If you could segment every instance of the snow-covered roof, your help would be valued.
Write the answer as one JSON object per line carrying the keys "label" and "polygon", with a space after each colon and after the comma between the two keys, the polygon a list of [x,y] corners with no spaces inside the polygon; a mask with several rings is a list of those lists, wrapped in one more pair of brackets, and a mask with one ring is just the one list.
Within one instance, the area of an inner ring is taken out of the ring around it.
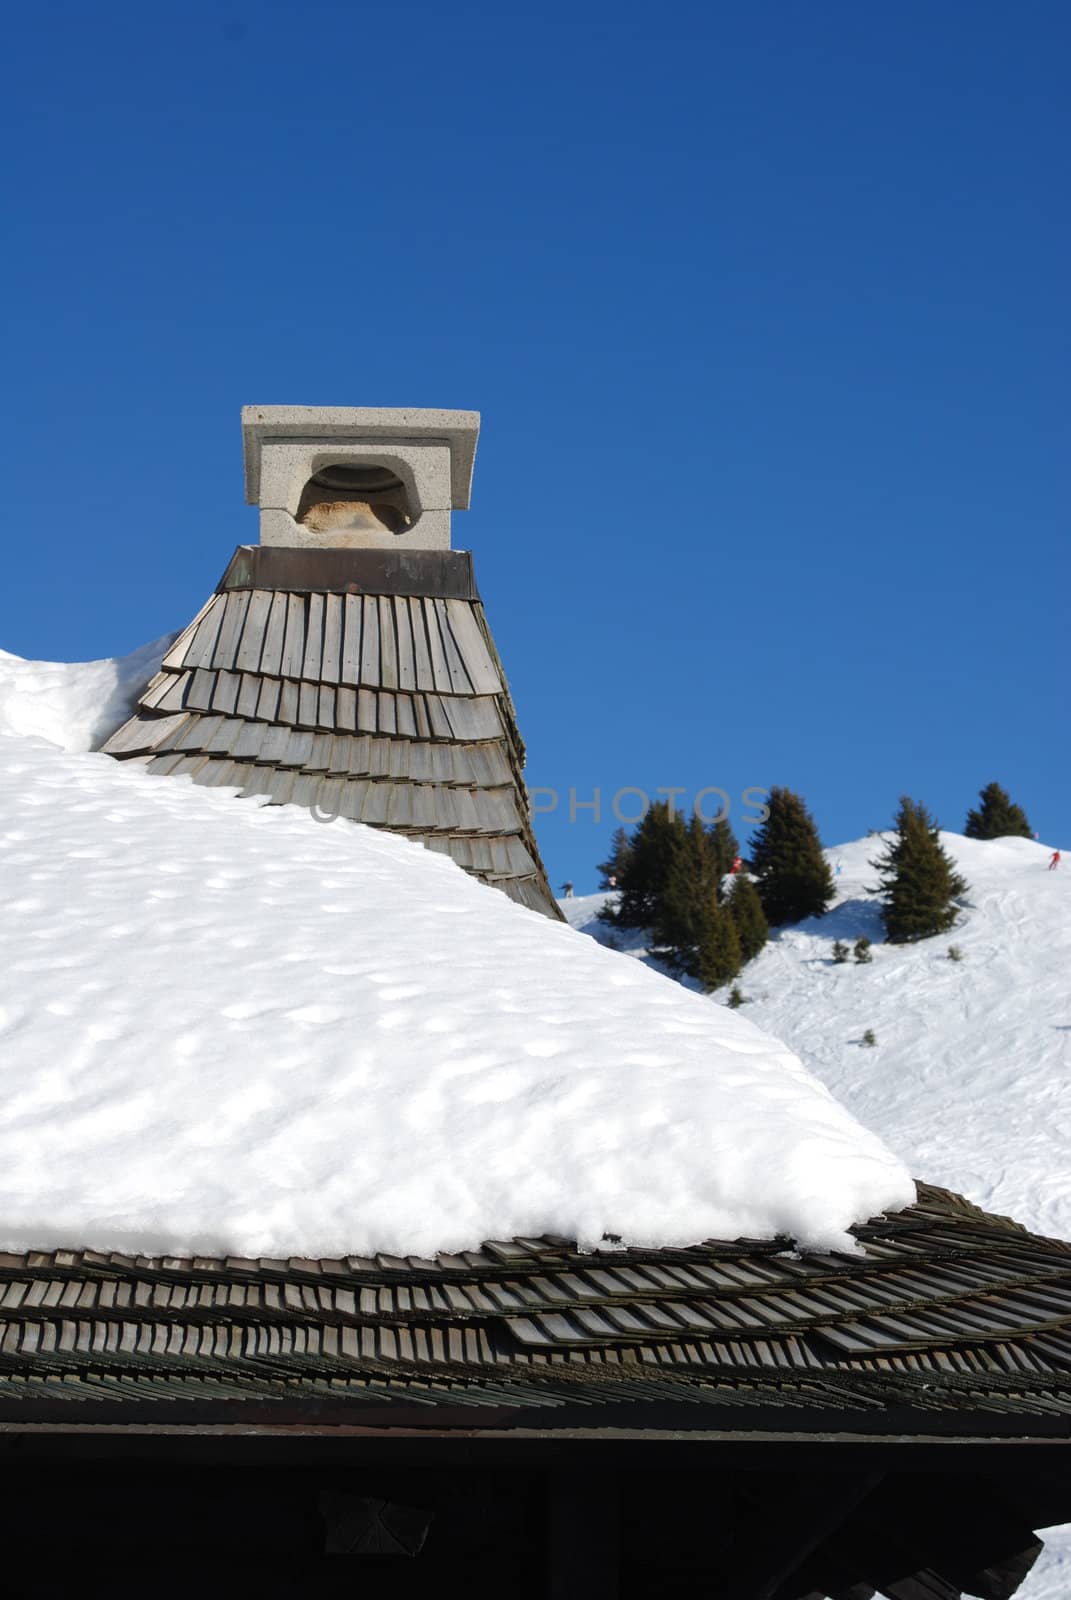
{"label": "snow-covered roof", "polygon": [[[903,1165],[829,1095],[789,1050],[743,1018],[475,882],[449,861],[403,839],[341,820],[325,825],[299,809],[235,805],[229,793],[154,779],[101,755],[65,751],[29,736],[24,715],[0,741],[0,865],[7,901],[0,937],[4,992],[0,1022],[0,1243],[9,1248],[65,1247],[243,1255],[433,1254],[512,1235],[560,1234],[594,1246],[607,1232],[639,1246],[787,1235],[809,1246],[851,1248],[850,1224],[911,1202],[915,1190]],[[30,680],[53,671],[2,658],[0,687],[18,673],[25,707]],[[62,703],[38,724],[62,738]]]}

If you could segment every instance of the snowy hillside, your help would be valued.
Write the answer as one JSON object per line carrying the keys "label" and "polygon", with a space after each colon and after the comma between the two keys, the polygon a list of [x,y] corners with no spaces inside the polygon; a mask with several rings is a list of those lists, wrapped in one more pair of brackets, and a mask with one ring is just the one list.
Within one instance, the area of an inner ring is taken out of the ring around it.
{"label": "snowy hillside", "polygon": [[[883,944],[879,904],[869,889],[877,877],[869,864],[882,842],[873,837],[827,851],[831,864],[841,863],[836,904],[825,917],[779,931],[739,980],[748,1002],[742,1012],[791,1045],[837,1097],[889,1141],[918,1177],[957,1189],[988,1209],[1012,1215],[1042,1233],[1071,1239],[1071,993],[1071,872],[1045,870],[1051,851],[1025,838],[982,842],[947,833],[941,839],[970,884],[970,908],[950,935],[899,948]],[[644,947],[643,935],[613,934],[593,919],[605,895],[562,902],[572,924],[639,955]],[[874,940],[872,964],[834,964],[830,951],[836,938],[851,943],[863,934]],[[869,1027],[878,1039],[872,1050],[859,1042]],[[950,944],[963,951],[959,964],[946,956]]]}
{"label": "snowy hillside", "polygon": [[[879,1131],[917,1177],[956,1189],[988,1209],[1007,1214],[1043,1234],[1071,1239],[1071,871],[1046,871],[1051,851],[1020,837],[985,843],[946,833],[941,840],[970,884],[970,906],[953,932],[914,946],[884,945],[878,903],[868,888],[877,878],[869,863],[880,851],[880,840],[867,838],[826,852],[837,875],[837,903],[825,917],[780,931],[738,980],[749,1002],[741,1011],[793,1047],[807,1065],[865,1124]],[[1066,1600],[1071,1593],[1071,1530],[1049,1539],[1038,1569],[1020,1592],[1023,1600]],[[643,935],[613,934],[594,918],[606,895],[562,902],[572,924],[642,957]],[[863,934],[874,941],[871,965],[834,964],[830,952],[835,939],[851,943]],[[868,1027],[877,1037],[875,1048],[859,1043]],[[950,944],[963,951],[959,964],[947,959]]]}

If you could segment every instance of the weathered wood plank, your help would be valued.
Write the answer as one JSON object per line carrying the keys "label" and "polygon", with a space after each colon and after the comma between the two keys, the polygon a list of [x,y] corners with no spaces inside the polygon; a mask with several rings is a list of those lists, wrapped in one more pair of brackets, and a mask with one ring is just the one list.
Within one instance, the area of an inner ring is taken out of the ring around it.
{"label": "weathered wood plank", "polygon": [[148,696],[143,697],[141,704],[147,709],[170,712],[180,710],[185,706],[188,689],[192,675],[188,671],[177,675],[167,674],[167,681],[154,691],[151,702]]}
{"label": "weathered wood plank", "polygon": [[497,694],[504,690],[499,672],[492,658],[474,607],[469,602],[452,599],[442,601],[456,645],[463,659],[468,677],[476,694]]}
{"label": "weathered wood plank", "polygon": [[357,700],[357,726],[360,731],[374,734],[378,728],[378,711],[377,696],[374,690],[362,688],[358,691]]}
{"label": "weathered wood plank", "polygon": [[324,595],[312,592],[307,598],[306,641],[301,674],[303,678],[313,682],[320,682],[322,675],[324,640]]}
{"label": "weathered wood plank", "polygon": [[[187,647],[183,664],[190,669],[212,665],[216,646],[226,614],[226,599],[222,596],[215,596],[197,627],[195,635]],[[171,665],[169,656],[164,658],[166,664]]]}
{"label": "weathered wood plank", "polygon": [[370,741],[366,771],[371,778],[382,779],[390,776],[390,758],[391,740],[381,738]]}
{"label": "weathered wood plank", "polygon": [[343,636],[340,665],[340,682],[356,686],[360,681],[361,653],[362,603],[360,596],[348,594],[342,597],[342,632]]}
{"label": "weathered wood plank", "polygon": [[339,802],[339,815],[354,820],[362,820],[363,808],[368,786],[368,779],[358,779],[345,782]]}
{"label": "weathered wood plank", "polygon": [[414,775],[411,770],[411,758],[412,745],[410,741],[401,740],[383,741],[386,749],[386,763],[389,776],[394,780],[413,781]]}
{"label": "weathered wood plank", "polygon": [[381,595],[378,599],[378,607],[380,638],[380,687],[394,692],[399,687],[397,647],[395,628],[394,610],[391,597]]}
{"label": "weathered wood plank", "polygon": [[[140,696],[138,701],[138,705],[147,709],[155,709],[159,701],[176,682],[176,674],[172,672],[160,672],[153,677]],[[188,679],[191,675],[186,673],[182,675]]]}
{"label": "weathered wood plank", "polygon": [[199,668],[193,671],[187,690],[185,704],[192,709],[207,711],[211,708],[218,675],[210,669]]}
{"label": "weathered wood plank", "polygon": [[324,595],[323,619],[323,650],[320,681],[336,685],[340,680],[343,634],[343,597],[336,594]]}
{"label": "weathered wood plank", "polygon": [[413,695],[399,694],[395,697],[396,729],[398,735],[407,738],[415,738],[417,731],[413,706]]}
{"label": "weathered wood plank", "polygon": [[190,718],[186,711],[173,714],[141,719],[132,719],[112,735],[102,747],[102,751],[113,754],[143,752],[173,746]]}
{"label": "weathered wood plank", "polygon": [[313,740],[315,736],[312,732],[304,731],[289,731],[284,760],[285,765],[304,768],[312,752]]}
{"label": "weathered wood plank", "polygon": [[382,786],[388,791],[386,825],[393,828],[407,828],[413,824],[412,805],[413,786],[407,784],[394,784],[388,782]]}
{"label": "weathered wood plank", "polygon": [[434,798],[435,828],[444,831],[456,831],[460,824],[460,817],[456,797],[456,792],[444,787],[435,789]]}
{"label": "weathered wood plank", "polygon": [[215,685],[212,698],[212,712],[230,715],[235,711],[240,681],[236,674],[221,671],[215,673]]}
{"label": "weathered wood plank", "polygon": [[349,776],[356,770],[353,765],[353,749],[356,737],[347,735],[329,735],[330,742],[325,770],[331,776]]}
{"label": "weathered wood plank", "polygon": [[268,591],[254,590],[250,594],[248,607],[242,632],[241,641],[236,654],[235,663],[237,671],[255,673],[260,670],[265,633],[273,596]]}
{"label": "weathered wood plank", "polygon": [[414,716],[416,736],[422,739],[429,739],[431,735],[431,726],[428,718],[427,705],[425,698],[421,693],[412,697],[412,709]]}
{"label": "weathered wood plank", "polygon": [[255,722],[243,722],[238,733],[230,746],[230,753],[235,760],[246,760],[255,761],[259,756],[265,739],[269,731],[267,725]]}
{"label": "weathered wood plank", "polygon": [[380,670],[380,634],[378,602],[376,596],[364,596],[362,602],[361,672],[360,681],[362,685],[377,686],[381,683]]}
{"label": "weathered wood plank", "polygon": [[412,785],[411,790],[411,804],[412,826],[433,827],[435,814],[435,792],[433,787],[426,785]]}
{"label": "weathered wood plank", "polygon": [[490,870],[501,876],[525,876],[534,875],[537,870],[535,863],[522,838],[517,834],[489,841],[492,859]]}
{"label": "weathered wood plank", "polygon": [[177,753],[172,751],[165,754],[154,756],[147,764],[146,770],[154,775],[169,775],[179,758]]}
{"label": "weathered wood plank", "polygon": [[398,688],[407,693],[416,688],[416,672],[415,649],[409,605],[407,597],[399,596],[390,601],[393,614],[397,647]]}
{"label": "weathered wood plank", "polygon": [[390,787],[388,784],[370,782],[362,800],[361,820],[371,825],[384,826],[386,822]]}
{"label": "weathered wood plank", "polygon": [[210,663],[204,663],[229,671],[233,670],[249,605],[250,591],[232,593],[227,595],[225,613]]}
{"label": "weathered wood plank", "polygon": [[281,764],[285,762],[290,745],[292,730],[286,726],[276,725],[268,728],[266,736],[261,748],[261,758],[265,763]]}
{"label": "weathered wood plank", "polygon": [[419,597],[411,596],[404,603],[408,607],[413,646],[415,677],[415,687],[419,690],[434,689],[435,685],[423,606]]}
{"label": "weathered wood plank", "polygon": [[314,735],[309,755],[303,764],[306,770],[326,773],[330,767],[332,754],[333,736],[328,733],[321,732]]}
{"label": "weathered wood plank", "polygon": [[462,742],[473,742],[492,737],[500,737],[503,731],[495,700],[489,697],[467,698],[455,697],[444,697],[442,707],[449,724],[451,737]]}
{"label": "weathered wood plank", "polygon": [[477,832],[486,831],[481,814],[476,801],[477,791],[461,788],[452,788],[442,792],[449,795],[455,806],[458,819],[458,830],[466,832]]}
{"label": "weathered wood plank", "polygon": [[286,592],[278,591],[272,594],[270,607],[265,631],[260,670],[266,675],[280,676],[285,641],[288,599]]}
{"label": "weathered wood plank", "polygon": [[271,785],[272,769],[262,766],[254,766],[249,779],[240,792],[240,798],[252,798],[270,794]]}
{"label": "weathered wood plank", "polygon": [[319,684],[302,681],[298,686],[298,714],[296,720],[301,726],[311,728],[317,726],[319,719]]}
{"label": "weathered wood plank", "polygon": [[338,688],[336,696],[336,713],[337,725],[340,729],[350,732],[355,732],[357,727],[356,710],[356,692],[354,688],[343,685]]}
{"label": "weathered wood plank", "polygon": [[336,719],[336,690],[328,685],[321,685],[319,689],[319,699],[318,720],[319,726],[328,729],[334,729],[337,724]]}
{"label": "weathered wood plank", "polygon": [[464,661],[456,643],[450,625],[445,601],[435,600],[431,602],[439,623],[442,642],[452,693],[459,695],[468,695],[473,692],[472,685],[466,670]]}
{"label": "weathered wood plank", "polygon": [[325,817],[340,817],[345,785],[344,779],[337,777],[324,777],[320,783],[316,798],[317,810]]}
{"label": "weathered wood plank", "polygon": [[268,777],[268,792],[270,796],[269,804],[278,805],[290,803],[292,798],[297,775],[293,769],[279,769],[272,767],[263,768]]}
{"label": "weathered wood plank", "polygon": [[426,701],[431,737],[438,739],[454,739],[454,732],[443,705],[442,697],[437,695],[427,695]]}
{"label": "weathered wood plank", "polygon": [[244,673],[241,677],[235,710],[239,716],[252,719],[256,717],[256,709],[259,701],[262,679],[249,673]]}
{"label": "weathered wood plank", "polygon": [[276,720],[278,714],[281,684],[278,678],[261,678],[260,683],[260,693],[258,698],[256,714],[258,719],[272,722]]}
{"label": "weathered wood plank", "polygon": [[301,677],[305,650],[306,596],[290,593],[287,597],[287,617],[281,669],[283,677],[295,679]]}
{"label": "weathered wood plank", "polygon": [[177,670],[186,664],[186,656],[202,622],[218,602],[220,613],[223,609],[223,598],[217,594],[212,594],[190,622],[179,634],[161,661],[162,669]]}
{"label": "weathered wood plank", "polygon": [[434,689],[440,693],[451,693],[452,684],[441,632],[440,624],[434,600],[430,598],[424,598],[421,602],[429,651],[430,663]]}
{"label": "weathered wood plank", "polygon": [[397,728],[395,698],[393,694],[382,692],[377,697],[377,711],[378,731],[382,733],[393,734],[397,733]]}
{"label": "weathered wood plank", "polygon": [[299,699],[298,684],[291,680],[286,680],[281,683],[278,711],[278,720],[282,723],[293,726],[298,721]]}
{"label": "weathered wood plank", "polygon": [[210,754],[225,755],[232,755],[232,747],[244,725],[239,719],[227,717],[201,719],[200,730],[200,738],[196,741],[201,749]]}

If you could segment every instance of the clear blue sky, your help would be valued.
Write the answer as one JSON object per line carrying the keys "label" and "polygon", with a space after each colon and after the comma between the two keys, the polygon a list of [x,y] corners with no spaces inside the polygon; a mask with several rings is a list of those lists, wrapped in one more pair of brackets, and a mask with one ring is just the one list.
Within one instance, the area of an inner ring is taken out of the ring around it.
{"label": "clear blue sky", "polygon": [[431,405],[483,411],[473,510],[455,517],[455,543],[471,550],[529,744],[529,783],[559,788],[563,806],[539,825],[551,877],[590,887],[613,820],[568,822],[568,790],[640,788],[787,784],[805,794],[829,843],[884,825],[905,790],[958,829],[981,784],[995,776],[1024,804],[1044,839],[1067,844],[1067,430],[1071,11],[1059,0],[725,5],[364,5],[228,0],[166,7],[102,3],[14,7],[5,17],[9,235],[3,258],[6,325],[5,528],[0,646],[26,656],[75,659],[121,653],[186,621],[213,587],[234,545],[256,539],[255,513],[243,503],[238,412],[242,403]]}

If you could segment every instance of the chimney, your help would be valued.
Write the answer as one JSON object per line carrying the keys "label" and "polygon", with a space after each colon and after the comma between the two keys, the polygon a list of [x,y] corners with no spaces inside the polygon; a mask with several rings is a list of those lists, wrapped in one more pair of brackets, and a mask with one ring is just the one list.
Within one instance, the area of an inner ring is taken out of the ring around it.
{"label": "chimney", "polygon": [[102,748],[162,776],[179,776],[272,805],[298,805],[325,817],[386,829],[451,858],[465,871],[547,918],[560,918],[533,832],[523,777],[524,750],[509,689],[479,595],[470,553],[450,549],[450,513],[468,506],[479,419],[475,412],[366,408],[251,406],[242,415],[247,501],[260,506],[260,544],[237,547],[212,597],[172,645],[129,720]]}
{"label": "chimney", "polygon": [[260,506],[260,544],[270,546],[399,550],[448,550],[451,545],[451,512],[468,508],[480,417],[476,412],[425,409],[293,406],[246,406],[242,416],[247,503]]}

